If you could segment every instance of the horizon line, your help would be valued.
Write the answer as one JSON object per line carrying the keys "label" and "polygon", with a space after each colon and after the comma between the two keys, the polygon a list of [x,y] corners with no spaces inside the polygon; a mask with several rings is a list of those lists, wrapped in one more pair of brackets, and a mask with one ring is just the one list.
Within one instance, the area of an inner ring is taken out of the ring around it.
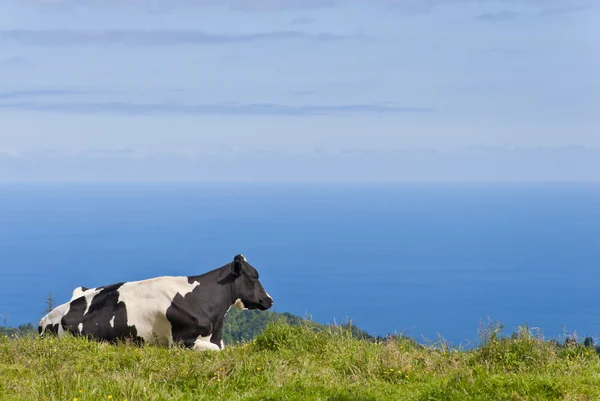
{"label": "horizon line", "polygon": [[103,180],[36,180],[12,181],[0,180],[0,185],[39,184],[107,184],[127,185],[131,184],[135,185],[146,184],[168,185],[175,184],[268,184],[276,184],[280,185],[293,184],[399,184],[416,184],[420,183],[433,184],[459,184],[463,183],[484,184],[507,184],[511,183],[520,184],[559,183],[571,184],[572,183],[579,183],[600,184],[600,179],[585,180],[541,179],[524,180],[508,179],[475,180],[463,179],[458,179],[456,180],[360,180],[356,181],[346,180],[294,180],[290,181],[274,180],[258,180],[254,181],[244,180],[180,180],[162,181],[140,180],[123,181]]}

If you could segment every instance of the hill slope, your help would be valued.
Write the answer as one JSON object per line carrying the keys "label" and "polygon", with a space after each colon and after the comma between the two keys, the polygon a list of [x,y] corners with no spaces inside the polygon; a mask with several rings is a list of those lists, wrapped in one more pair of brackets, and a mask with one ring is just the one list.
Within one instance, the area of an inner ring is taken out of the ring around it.
{"label": "hill slope", "polygon": [[31,400],[178,400],[304,400],[424,400],[432,401],[495,400],[591,400],[600,398],[600,361],[593,348],[574,342],[564,345],[538,340],[525,330],[513,338],[489,337],[485,344],[474,350],[466,351],[419,346],[408,340],[395,338],[384,341],[371,341],[355,338],[349,330],[337,327],[318,328],[305,324],[295,326],[279,322],[269,324],[266,330],[251,342],[229,347],[223,351],[198,353],[184,349],[163,349],[155,347],[115,346],[71,337],[42,339],[30,336],[14,339],[0,337],[0,399],[4,401]]}
{"label": "hill slope", "polygon": [[[327,326],[311,322],[289,313],[279,313],[268,311],[251,310],[241,311],[237,309],[231,309],[225,319],[223,330],[224,340],[226,344],[231,344],[251,340],[264,331],[268,324],[272,322],[277,322],[297,326],[304,324],[316,328],[323,329]],[[342,326],[349,329],[355,337],[365,339],[375,340],[375,337],[370,335],[366,332],[350,324]]]}

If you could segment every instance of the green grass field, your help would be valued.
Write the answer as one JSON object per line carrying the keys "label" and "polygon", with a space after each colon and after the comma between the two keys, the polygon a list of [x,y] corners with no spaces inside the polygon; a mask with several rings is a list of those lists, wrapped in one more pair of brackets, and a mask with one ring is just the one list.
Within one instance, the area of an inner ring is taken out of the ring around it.
{"label": "green grass field", "polygon": [[263,333],[250,342],[230,347],[221,352],[198,353],[184,349],[167,349],[98,343],[79,338],[38,338],[30,336],[20,338],[0,337],[0,401],[46,400],[126,400],[130,401],[147,400],[389,400],[600,400],[600,359],[593,348],[575,342],[565,345],[541,341],[525,330],[512,338],[497,338],[492,332],[478,348],[466,351],[437,346],[425,347],[407,339],[397,338],[384,341],[371,341],[354,338],[348,329],[330,327],[320,331],[305,325],[295,326],[272,322]]}

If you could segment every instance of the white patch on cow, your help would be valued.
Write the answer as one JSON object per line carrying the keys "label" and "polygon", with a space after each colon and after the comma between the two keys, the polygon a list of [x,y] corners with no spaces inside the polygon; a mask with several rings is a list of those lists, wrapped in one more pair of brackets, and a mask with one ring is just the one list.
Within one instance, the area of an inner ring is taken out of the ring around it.
{"label": "white patch on cow", "polygon": [[247,263],[247,261],[244,255],[240,255],[245,263],[246,261]]}
{"label": "white patch on cow", "polygon": [[74,289],[70,301],[74,300],[78,298],[83,294],[82,287],[78,287]]}
{"label": "white patch on cow", "polygon": [[62,317],[68,313],[70,309],[70,303],[67,303],[59,305],[41,319],[39,324],[42,328],[42,337],[45,333],[46,329],[49,325],[53,325],[58,324],[58,336],[62,336],[65,332],[63,327],[61,323]]}
{"label": "white patch on cow", "polygon": [[112,328],[114,328],[115,316],[113,316],[109,323]]}
{"label": "white patch on cow", "polygon": [[242,301],[242,300],[238,298],[232,306],[232,307],[236,308],[240,310],[247,310],[246,306],[245,305]]}
{"label": "white patch on cow", "polygon": [[220,342],[221,346],[221,350],[224,349],[224,342],[222,339]]}
{"label": "white patch on cow", "polygon": [[80,323],[78,326],[79,333],[82,333],[83,329],[83,323]]}
{"label": "white patch on cow", "polygon": [[196,351],[205,351],[210,350],[215,351],[219,351],[222,349],[219,346],[211,342],[210,341],[211,336],[207,336],[203,337],[198,337],[193,346],[192,349]]}
{"label": "white patch on cow", "polygon": [[84,295],[86,292],[95,290],[95,288],[91,288],[86,290],[87,291],[83,291],[83,286],[82,288],[81,286],[74,289],[70,301],[72,301]]}
{"label": "white patch on cow", "polygon": [[84,292],[82,296],[85,297],[86,303],[86,307],[83,315],[85,316],[88,312],[92,303],[93,298],[102,290],[92,289],[94,290],[89,290]]}
{"label": "white patch on cow", "polygon": [[164,276],[152,279],[124,283],[119,289],[119,302],[123,302],[127,309],[127,326],[135,326],[138,336],[144,339],[147,344],[156,344],[170,347],[173,343],[171,324],[166,317],[167,310],[171,305],[172,301],[177,294],[184,296],[200,284],[196,281],[190,285],[187,277]]}
{"label": "white patch on cow", "polygon": [[272,302],[273,300],[273,299],[268,292],[265,291],[266,295],[271,299]]}

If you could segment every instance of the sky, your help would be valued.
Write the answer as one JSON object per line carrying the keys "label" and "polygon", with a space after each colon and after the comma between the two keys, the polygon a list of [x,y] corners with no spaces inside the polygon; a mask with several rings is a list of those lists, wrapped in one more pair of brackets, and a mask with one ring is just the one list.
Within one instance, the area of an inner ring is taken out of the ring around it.
{"label": "sky", "polygon": [[600,175],[600,0],[90,0],[0,0],[0,182],[208,181],[598,181]]}

